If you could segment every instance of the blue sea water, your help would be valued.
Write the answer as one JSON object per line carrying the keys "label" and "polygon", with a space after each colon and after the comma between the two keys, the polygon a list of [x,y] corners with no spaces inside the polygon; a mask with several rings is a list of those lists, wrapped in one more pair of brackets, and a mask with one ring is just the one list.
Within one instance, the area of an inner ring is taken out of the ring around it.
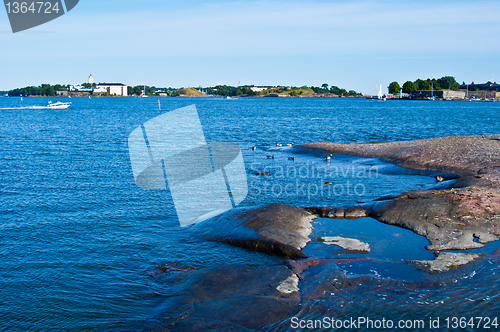
{"label": "blue sea water", "polygon": [[[145,320],[159,303],[157,295],[172,295],[181,292],[179,284],[161,282],[150,276],[157,267],[171,264],[199,270],[224,264],[268,265],[282,262],[281,258],[202,240],[180,227],[168,191],[144,191],[135,184],[129,160],[127,139],[132,130],[159,114],[157,98],[73,98],[68,110],[28,109],[33,105],[45,105],[51,98],[0,98],[0,331],[89,330],[125,331],[131,322]],[[432,174],[409,171],[372,159],[336,155],[329,164],[323,160],[323,154],[293,154],[291,149],[276,144],[298,144],[322,141],[342,143],[420,139],[451,135],[499,134],[500,103],[405,101],[382,102],[362,99],[298,98],[241,98],[230,100],[215,98],[160,98],[162,112],[196,104],[207,142],[234,142],[242,148],[251,191],[242,206],[259,206],[271,203],[284,203],[297,206],[352,205],[414,189],[424,189],[435,185]],[[456,283],[444,289],[399,294],[389,300],[374,293],[353,294],[351,298],[338,298],[345,316],[369,312],[405,316],[408,311],[446,315],[470,313],[493,316],[500,311],[498,261],[487,260],[481,264],[453,273]],[[362,227],[361,238],[369,243],[388,234],[403,236],[415,259],[432,259],[433,255],[422,248],[428,241],[408,231],[363,220],[362,225],[328,224],[321,218],[315,221],[315,235],[351,234]],[[372,275],[402,279],[413,268],[388,269],[382,261],[398,263],[405,257],[392,253],[387,244],[374,243],[372,256],[379,260],[380,269]],[[282,188],[299,180],[309,186],[309,191],[282,192]],[[342,266],[352,274],[371,274],[376,266]],[[308,250],[319,257],[336,255],[331,250],[312,243]],[[325,314],[322,310],[310,305],[305,317]],[[326,180],[339,184],[336,192],[329,188],[318,190]],[[306,175],[286,171],[303,167]],[[269,176],[254,175],[259,170],[269,171]]]}

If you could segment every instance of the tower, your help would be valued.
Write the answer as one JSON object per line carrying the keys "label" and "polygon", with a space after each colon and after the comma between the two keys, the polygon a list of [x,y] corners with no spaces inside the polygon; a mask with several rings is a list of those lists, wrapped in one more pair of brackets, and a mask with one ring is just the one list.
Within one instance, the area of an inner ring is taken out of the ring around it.
{"label": "tower", "polygon": [[94,80],[92,75],[91,73],[88,79],[88,82],[92,87],[94,83]]}

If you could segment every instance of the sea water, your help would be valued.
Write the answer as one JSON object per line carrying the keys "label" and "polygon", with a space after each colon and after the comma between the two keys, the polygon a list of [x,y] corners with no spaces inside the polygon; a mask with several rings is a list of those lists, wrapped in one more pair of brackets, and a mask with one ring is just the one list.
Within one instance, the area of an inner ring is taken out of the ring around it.
{"label": "sea water", "polygon": [[[168,283],[151,277],[158,266],[174,265],[199,270],[224,264],[270,265],[282,263],[284,259],[200,239],[179,225],[172,200],[167,191],[147,191],[136,186],[130,164],[127,139],[132,130],[161,113],[195,104],[208,142],[233,142],[241,147],[247,170],[249,194],[241,206],[260,206],[272,203],[282,203],[297,206],[346,206],[365,203],[382,196],[396,195],[404,191],[430,188],[436,184],[431,173],[409,171],[374,159],[335,155],[330,162],[324,160],[325,152],[297,153],[285,145],[324,141],[342,143],[422,139],[450,135],[499,134],[500,103],[425,101],[379,101],[345,98],[242,98],[227,100],[219,98],[163,98],[71,98],[72,106],[66,110],[30,109],[56,98],[0,98],[0,330],[12,331],[83,330],[126,330],[130,323],[147,319],[160,304],[157,295],[168,296],[182,293],[182,283]],[[400,284],[368,287],[361,292],[332,295],[331,299],[302,303],[301,318],[315,318],[330,314],[346,317],[364,315],[395,317],[441,315],[495,316],[500,309],[498,260],[483,260],[481,264],[456,270],[444,288],[401,288]],[[319,219],[314,221],[314,236],[353,236],[372,244],[371,263],[365,261],[341,265],[349,275],[370,276],[390,280],[420,280],[422,272],[404,263],[404,259],[433,259],[433,254],[425,250],[426,239],[406,230],[378,223],[370,218],[355,221]],[[308,255],[325,258],[337,257],[336,251],[314,240],[306,249]],[[290,190],[298,183],[308,190]],[[388,244],[377,240],[392,238],[396,241]],[[494,244],[482,251],[492,253]],[[390,249],[397,245],[400,253]],[[270,175],[257,175],[264,170]]]}

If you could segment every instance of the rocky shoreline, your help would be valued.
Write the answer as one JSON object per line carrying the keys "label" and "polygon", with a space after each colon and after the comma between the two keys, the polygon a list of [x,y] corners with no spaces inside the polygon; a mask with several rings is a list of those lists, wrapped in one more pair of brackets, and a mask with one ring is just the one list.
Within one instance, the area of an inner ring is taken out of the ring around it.
{"label": "rocky shoreline", "polygon": [[[406,192],[394,197],[384,198],[362,205],[343,207],[308,207],[304,209],[281,204],[273,204],[259,208],[234,209],[218,217],[210,219],[193,227],[195,231],[205,239],[226,243],[260,252],[268,253],[294,259],[305,258],[302,250],[310,240],[309,236],[312,231],[312,221],[316,215],[324,218],[351,219],[371,217],[383,223],[398,226],[412,231],[427,238],[430,243],[426,248],[431,251],[437,251],[436,256],[448,257],[437,253],[444,250],[464,250],[484,247],[485,243],[500,240],[500,135],[492,136],[460,136],[444,137],[415,141],[365,143],[353,144],[315,143],[301,145],[294,148],[296,152],[322,150],[326,153],[347,154],[375,158],[411,169],[447,173],[437,177],[439,182],[443,181],[438,189]],[[447,180],[451,175],[455,176],[454,180]]]}
{"label": "rocky shoreline", "polygon": [[[186,287],[182,294],[164,299],[161,306],[147,324],[149,329],[190,330],[288,330],[291,317],[307,317],[309,312],[328,312],[334,307],[334,314],[342,317],[342,304],[361,303],[362,308],[367,292],[373,295],[366,305],[371,308],[373,298],[377,298],[384,289],[393,294],[411,292],[416,289],[439,290],[454,282],[450,275],[438,276],[447,270],[452,276],[457,266],[466,265],[460,273],[473,269],[479,254],[450,252],[446,250],[479,248],[488,242],[498,240],[500,235],[500,136],[468,136],[436,138],[423,141],[350,144],[316,143],[297,146],[297,152],[307,150],[323,150],[327,153],[349,154],[366,157],[373,157],[412,169],[442,172],[456,175],[456,179],[447,181],[445,175],[439,189],[415,191],[357,206],[300,208],[282,204],[274,204],[257,208],[237,208],[193,226],[192,231],[202,238],[288,258],[283,263],[270,266],[230,264],[205,270],[184,272],[175,282],[185,279]],[[400,280],[363,274],[350,276],[345,270],[345,266],[385,266],[386,262],[374,260],[365,255],[371,251],[370,244],[359,240],[337,236],[325,236],[315,239],[315,246],[319,242],[326,247],[339,246],[344,250],[357,256],[334,260],[316,257],[306,258],[302,251],[311,240],[312,225],[315,215],[325,218],[348,219],[371,217],[385,223],[402,227],[424,236],[431,242],[426,248],[435,252],[435,260],[412,260],[398,266],[399,271],[410,271],[415,268],[429,272],[419,279],[413,280],[406,275]],[[158,275],[172,273],[173,269],[159,269]],[[322,303],[336,304],[332,307],[316,307]],[[498,253],[488,257],[498,262]]]}
{"label": "rocky shoreline", "polygon": [[256,251],[291,258],[305,258],[301,250],[310,242],[309,236],[312,231],[312,222],[316,217],[305,210],[297,207],[281,204],[272,204],[267,206],[255,209],[236,208],[219,216],[194,225],[193,230],[207,240],[221,242]]}
{"label": "rocky shoreline", "polygon": [[333,153],[373,158],[377,158],[385,162],[392,163],[405,168],[451,173],[463,177],[469,176],[495,169],[500,169],[500,135],[484,135],[482,136],[452,136],[412,141],[400,141],[348,144],[326,143],[312,143],[296,146],[296,148],[314,150],[320,149]]}
{"label": "rocky shoreline", "polygon": [[444,137],[415,141],[367,143],[353,144],[314,143],[297,146],[297,149],[322,150],[326,152],[378,158],[383,161],[390,162],[402,167],[420,170],[442,172],[456,175],[458,179],[451,181],[446,189],[407,192],[395,197],[360,206],[339,209],[320,207],[308,208],[310,212],[327,217],[342,218],[371,216],[381,222],[406,228],[426,237],[431,243],[426,249],[431,250],[463,250],[483,247],[485,243],[498,240],[500,235],[500,134],[490,136],[458,136]]}

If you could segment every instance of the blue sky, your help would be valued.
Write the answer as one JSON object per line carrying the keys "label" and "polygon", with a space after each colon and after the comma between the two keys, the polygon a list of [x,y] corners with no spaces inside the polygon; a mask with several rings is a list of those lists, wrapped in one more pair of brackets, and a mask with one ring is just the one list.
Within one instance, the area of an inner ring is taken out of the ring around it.
{"label": "blue sky", "polygon": [[1,77],[0,90],[44,83],[83,83],[91,72],[98,82],[120,82],[130,85],[148,84],[163,87],[212,86],[217,84],[294,85],[319,85],[326,83],[375,95],[380,83],[386,88],[390,82],[449,75],[455,76],[459,82],[498,80],[500,47],[500,1],[325,1],[176,1],[82,0],[71,12],[53,21],[22,33],[12,34],[5,10],[0,10]]}

